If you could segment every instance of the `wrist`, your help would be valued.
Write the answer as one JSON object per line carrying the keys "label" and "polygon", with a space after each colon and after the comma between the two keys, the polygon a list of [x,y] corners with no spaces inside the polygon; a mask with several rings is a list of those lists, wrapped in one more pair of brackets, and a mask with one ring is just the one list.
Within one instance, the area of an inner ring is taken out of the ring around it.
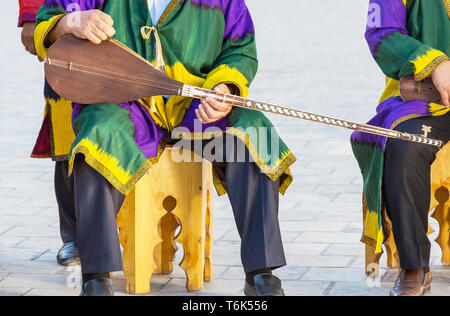
{"label": "wrist", "polygon": [[32,13],[23,13],[19,15],[18,27],[23,27],[25,23],[35,23],[36,21],[36,14]]}
{"label": "wrist", "polygon": [[23,22],[22,27],[28,27],[33,26],[34,28],[35,22],[36,21],[25,21],[27,22]]}
{"label": "wrist", "polygon": [[55,28],[59,36],[59,37],[73,33],[72,32],[72,30],[67,22],[70,17],[71,13],[68,14],[64,15],[58,22]]}
{"label": "wrist", "polygon": [[50,47],[55,41],[64,36],[72,33],[72,32],[67,22],[67,16],[70,14],[66,14],[59,19],[56,24],[53,28],[48,34],[44,42],[46,47]]}
{"label": "wrist", "polygon": [[442,62],[435,68],[431,74],[432,79],[433,78],[439,75],[442,69],[447,66],[450,65],[450,59],[447,59]]}

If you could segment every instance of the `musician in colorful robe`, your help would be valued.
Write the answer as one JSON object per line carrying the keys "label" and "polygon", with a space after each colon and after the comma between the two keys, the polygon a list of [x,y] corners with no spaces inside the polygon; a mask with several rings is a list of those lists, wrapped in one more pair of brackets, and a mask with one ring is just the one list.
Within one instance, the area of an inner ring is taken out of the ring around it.
{"label": "musician in colorful robe", "polygon": [[[60,234],[64,245],[59,250],[57,256],[57,262],[61,265],[66,266],[75,264],[79,264],[79,257],[75,239],[75,227],[73,218],[67,218],[66,213],[62,210],[69,207],[74,209],[74,204],[72,200],[64,198],[71,195],[64,192],[65,189],[70,189],[70,186],[65,183],[71,180],[67,178],[68,162],[68,156],[71,143],[74,139],[74,135],[71,125],[71,115],[72,107],[70,102],[58,97],[55,93],[52,93],[51,88],[46,84],[44,90],[46,109],[45,114],[46,118],[43,125],[36,145],[31,156],[34,158],[52,158],[55,162],[55,172],[54,183],[56,196],[58,204],[60,228]],[[26,50],[32,55],[36,55],[34,43],[34,32],[36,21],[36,15],[44,0],[19,0],[20,11],[19,16],[18,26],[22,27],[21,38],[23,44]],[[58,115],[58,120],[49,125],[50,120],[47,116],[55,111],[65,111],[67,115]]]}
{"label": "musician in colorful robe", "polygon": [[[450,78],[450,63],[448,57],[450,53],[450,0],[371,0],[366,37],[373,56],[386,76],[386,87],[377,110],[377,114],[369,123],[378,126],[416,134],[427,134],[430,138],[440,139],[446,142],[450,139],[450,116],[449,112]],[[386,238],[383,232],[385,222],[385,212],[391,221],[402,270],[391,293],[392,296],[420,296],[431,285],[430,259],[430,243],[427,237],[430,200],[430,170],[439,148],[355,132],[352,136],[353,150],[361,169],[364,180],[364,232],[363,241],[373,246],[378,254],[382,252],[381,247]],[[441,94],[443,104],[430,104],[423,101],[403,102],[399,95],[398,80],[403,76],[413,76],[418,81],[431,77]]]}
{"label": "musician in colorful robe", "polygon": [[[125,197],[151,166],[157,162],[175,128],[179,131],[178,136],[195,139],[205,145],[221,132],[221,137],[232,136],[235,142],[243,144],[248,158],[245,162],[235,162],[218,163],[213,161],[216,188],[219,194],[228,193],[242,242],[241,257],[246,277],[245,294],[250,295],[283,295],[280,281],[271,271],[286,264],[278,220],[278,193],[284,193],[292,180],[289,168],[296,159],[273,129],[271,123],[262,113],[240,108],[231,109],[229,105],[207,99],[202,101],[176,96],[161,96],[119,104],[73,105],[73,127],[76,137],[70,149],[69,162],[69,173],[73,178],[73,198],[75,202],[75,213],[67,216],[76,216],[76,232],[83,274],[82,295],[113,295],[109,272],[123,270],[115,219]],[[69,34],[98,43],[110,37],[117,39],[162,70],[170,77],[188,84],[227,93],[233,93],[246,97],[257,70],[257,61],[254,26],[244,0],[174,0],[170,1],[86,0],[47,0],[39,12],[35,34],[35,44],[39,57],[44,59],[49,46],[60,37]],[[245,132],[249,128],[266,128],[271,134],[256,140]],[[194,129],[196,118],[202,122],[200,130]],[[276,147],[270,147],[273,139],[278,140]],[[75,8],[79,11],[66,14]]]}

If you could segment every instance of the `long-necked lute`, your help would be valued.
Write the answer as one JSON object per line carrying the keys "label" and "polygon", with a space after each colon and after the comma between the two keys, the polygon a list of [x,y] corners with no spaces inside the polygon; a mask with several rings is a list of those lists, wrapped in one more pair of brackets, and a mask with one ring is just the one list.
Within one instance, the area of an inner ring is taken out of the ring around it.
{"label": "long-necked lute", "polygon": [[160,95],[176,95],[201,99],[208,97],[231,105],[269,113],[326,124],[377,135],[440,147],[444,146],[442,141],[421,136],[349,121],[268,103],[228,94],[218,94],[213,91],[185,84],[170,78],[136,53],[117,41],[112,39],[105,41],[98,45],[68,35],[55,42],[49,50],[45,59],[45,72],[47,81],[56,93],[67,99],[80,104],[116,103],[127,102]]}

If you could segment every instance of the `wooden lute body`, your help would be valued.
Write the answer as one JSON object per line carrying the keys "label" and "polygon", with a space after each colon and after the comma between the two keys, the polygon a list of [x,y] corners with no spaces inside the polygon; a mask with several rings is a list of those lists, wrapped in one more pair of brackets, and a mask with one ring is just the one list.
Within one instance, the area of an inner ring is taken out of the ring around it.
{"label": "wooden lute body", "polygon": [[413,76],[409,76],[407,77],[402,77],[399,83],[400,95],[404,101],[411,101],[420,100],[432,103],[442,104],[442,100],[440,94],[433,83],[432,79],[428,78],[422,81],[415,81]]}
{"label": "wooden lute body", "polygon": [[143,58],[119,42],[111,39],[96,45],[88,41],[79,39],[69,34],[57,41],[49,50],[45,62],[45,70],[47,81],[56,93],[73,102],[84,104],[92,104],[113,102],[118,103],[131,101],[158,95],[180,95],[183,84],[168,77]]}

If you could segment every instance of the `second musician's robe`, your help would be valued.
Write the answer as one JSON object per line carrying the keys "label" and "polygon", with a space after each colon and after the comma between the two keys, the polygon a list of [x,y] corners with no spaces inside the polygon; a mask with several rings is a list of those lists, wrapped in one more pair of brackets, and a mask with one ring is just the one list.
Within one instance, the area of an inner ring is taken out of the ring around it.
{"label": "second musician's robe", "polygon": [[[450,0],[370,0],[369,15],[366,38],[373,56],[386,76],[386,87],[376,111],[376,116],[367,123],[373,125],[393,129],[403,122],[417,117],[447,114],[450,110],[442,105],[421,101],[405,102],[401,100],[398,84],[401,76],[414,76],[417,81],[427,78],[442,63],[449,59],[450,49]],[[364,183],[364,232],[362,241],[376,247],[376,252],[380,254],[384,242],[383,225],[383,201],[382,190],[385,146],[387,138],[355,131],[351,139],[354,153],[362,172]]]}

